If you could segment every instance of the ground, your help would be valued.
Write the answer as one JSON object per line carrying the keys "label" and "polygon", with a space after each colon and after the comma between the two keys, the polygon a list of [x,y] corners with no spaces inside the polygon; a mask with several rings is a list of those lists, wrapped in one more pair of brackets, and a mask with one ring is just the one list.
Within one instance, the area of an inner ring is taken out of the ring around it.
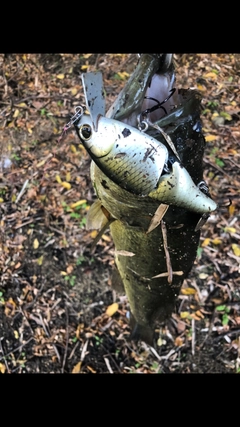
{"label": "ground", "polygon": [[86,214],[95,198],[89,175],[90,160],[78,139],[73,128],[62,134],[62,130],[74,113],[76,105],[85,105],[80,75],[84,71],[99,71],[103,73],[107,108],[110,106],[136,65],[137,54],[0,54],[0,61],[0,237],[0,373],[238,373],[240,369],[240,295],[239,264],[240,260],[239,191],[239,164],[240,64],[239,55],[227,54],[197,54],[175,55],[177,87],[196,88],[203,97],[203,129],[207,142],[204,160],[205,175],[212,197],[218,204],[218,208],[203,227],[196,262],[177,299],[175,311],[166,323],[156,326],[156,344],[154,348],[142,342],[135,343],[129,339],[130,331],[127,318],[129,306],[125,295],[115,291],[111,286],[114,247],[109,232],[104,234],[93,251],[91,247],[96,232],[86,230]]}

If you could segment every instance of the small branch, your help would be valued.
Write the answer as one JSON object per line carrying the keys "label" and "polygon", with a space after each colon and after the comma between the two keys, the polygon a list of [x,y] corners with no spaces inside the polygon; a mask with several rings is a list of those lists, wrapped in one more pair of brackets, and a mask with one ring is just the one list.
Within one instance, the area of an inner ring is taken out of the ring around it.
{"label": "small branch", "polygon": [[22,350],[23,347],[27,345],[30,341],[34,339],[32,336],[28,341],[25,342],[27,343],[22,344],[18,347],[16,349],[12,350],[4,356],[2,357],[0,357],[0,360],[4,359],[5,358],[6,358],[13,353],[14,353],[19,350]]}
{"label": "small branch", "polygon": [[168,281],[170,285],[172,282],[173,275],[170,256],[168,249],[167,242],[167,229],[165,224],[162,220],[161,222],[161,226],[163,238],[163,243],[166,259],[166,263],[168,275]]}
{"label": "small branch", "polygon": [[195,353],[195,335],[196,337],[195,332],[195,320],[196,319],[192,318],[192,354],[194,357]]}
{"label": "small branch", "polygon": [[22,196],[28,184],[29,180],[27,179],[24,183],[22,188],[15,202],[17,204]]}
{"label": "small branch", "polygon": [[62,373],[64,373],[64,369],[66,362],[68,348],[69,338],[69,333],[68,329],[69,325],[69,319],[67,307],[65,307],[66,317],[66,342],[64,354],[62,365]]}
{"label": "small branch", "polygon": [[108,369],[111,374],[113,374],[112,368],[111,368],[109,360],[105,357],[104,356],[104,360]]}
{"label": "small branch", "polygon": [[3,355],[4,360],[8,373],[10,372],[7,361],[6,356],[4,356],[4,353],[1,341],[2,341],[3,337],[1,338],[0,339],[0,349]]}

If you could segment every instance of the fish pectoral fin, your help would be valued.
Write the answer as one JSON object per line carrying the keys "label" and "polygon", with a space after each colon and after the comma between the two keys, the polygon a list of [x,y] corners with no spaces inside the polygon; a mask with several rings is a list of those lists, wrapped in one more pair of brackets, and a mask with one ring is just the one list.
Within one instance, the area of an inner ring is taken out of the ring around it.
{"label": "fish pectoral fin", "polygon": [[112,222],[116,221],[115,220],[107,210],[107,209],[103,207],[101,201],[97,199],[90,208],[87,214],[87,218],[86,229],[89,230],[93,229],[96,230],[100,230],[96,237],[94,239],[91,246],[90,252],[92,253],[97,243],[108,228]]}
{"label": "fish pectoral fin", "polygon": [[109,228],[110,224],[116,220],[115,218],[110,218],[112,219],[108,220],[107,221],[105,224],[94,239],[92,244],[91,247],[90,252],[93,253],[94,247],[95,249],[96,245],[106,230]]}
{"label": "fish pectoral fin", "polygon": [[118,270],[116,266],[114,266],[112,271],[111,280],[112,287],[116,292],[121,293],[125,293],[124,285],[122,279]]}
{"label": "fish pectoral fin", "polygon": [[104,212],[103,213],[102,207],[102,203],[100,200],[96,200],[91,206],[87,214],[87,218],[86,229],[89,230],[96,229],[94,230],[99,230],[106,225],[106,224],[109,220]]}
{"label": "fish pectoral fin", "polygon": [[147,343],[148,345],[153,346],[153,339],[154,333],[153,329],[149,326],[140,325],[135,319],[131,312],[130,322],[131,332],[130,339],[134,340],[135,341],[141,340]]}

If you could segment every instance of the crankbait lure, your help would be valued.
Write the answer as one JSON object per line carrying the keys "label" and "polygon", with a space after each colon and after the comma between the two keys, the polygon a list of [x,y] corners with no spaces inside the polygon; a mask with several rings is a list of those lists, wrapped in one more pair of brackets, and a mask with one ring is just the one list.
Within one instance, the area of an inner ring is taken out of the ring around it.
{"label": "crankbait lure", "polygon": [[100,115],[94,128],[91,116],[83,113],[74,123],[78,136],[94,162],[111,180],[124,189],[136,195],[147,196],[158,200],[159,202],[177,206],[198,213],[208,213],[214,211],[217,207],[216,203],[195,185],[186,169],[177,161],[169,165],[169,150],[164,144],[144,132],[117,120],[107,118]]}
{"label": "crankbait lure", "polygon": [[164,167],[167,168],[168,154],[167,147],[154,138],[135,128],[113,119],[109,119],[105,117],[99,117],[98,122],[97,131],[95,131],[90,116],[83,115],[79,121],[75,125],[79,137],[81,141],[93,160],[104,173],[118,185],[134,194],[146,196],[151,191],[156,189]]}

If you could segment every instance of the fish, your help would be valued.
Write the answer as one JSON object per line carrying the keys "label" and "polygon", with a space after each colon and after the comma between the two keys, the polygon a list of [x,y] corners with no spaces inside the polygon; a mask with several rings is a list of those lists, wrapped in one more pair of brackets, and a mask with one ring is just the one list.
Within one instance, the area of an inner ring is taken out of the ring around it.
{"label": "fish", "polygon": [[[88,212],[88,228],[99,228],[106,225],[108,221],[112,238],[115,246],[115,260],[117,275],[113,274],[113,283],[121,281],[128,299],[130,310],[131,339],[144,341],[150,345],[154,345],[155,329],[157,323],[165,322],[175,310],[176,300],[184,280],[188,277],[196,257],[201,231],[197,226],[201,221],[201,217],[217,209],[217,204],[212,200],[207,186],[200,185],[203,181],[203,159],[205,140],[201,127],[201,97],[197,91],[186,89],[174,90],[175,80],[172,54],[144,54],[128,82],[105,117],[99,114],[97,126],[93,127],[90,118],[83,115],[75,124],[78,136],[91,157],[90,175],[97,199]],[[144,158],[151,146],[161,169],[154,168],[148,156],[145,173],[149,173],[149,178],[139,182],[137,178],[144,166]],[[145,132],[138,128],[140,117],[155,126],[148,126]],[[160,211],[164,213],[152,228],[156,213]],[[170,137],[171,145],[166,142]],[[135,156],[139,161],[134,164]],[[124,175],[125,170],[131,173]],[[151,99],[158,100],[150,103]],[[81,128],[86,124],[87,129]]]}

